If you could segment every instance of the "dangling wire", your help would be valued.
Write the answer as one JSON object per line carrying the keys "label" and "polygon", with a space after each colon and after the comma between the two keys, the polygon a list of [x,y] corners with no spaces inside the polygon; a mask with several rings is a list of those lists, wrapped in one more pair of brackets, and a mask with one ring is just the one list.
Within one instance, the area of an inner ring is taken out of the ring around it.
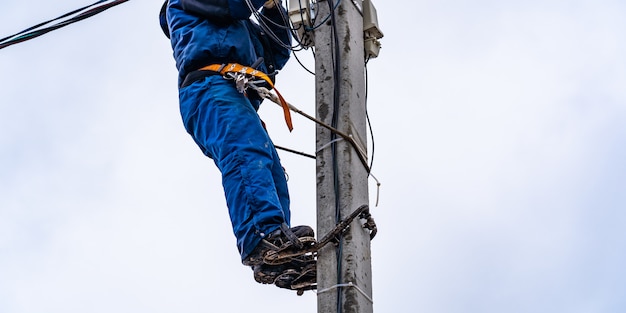
{"label": "dangling wire", "polygon": [[[282,47],[290,50],[294,52],[294,56],[301,67],[314,76],[315,72],[307,68],[298,57],[296,52],[300,52],[309,48],[302,42],[300,40],[298,33],[301,27],[305,27],[304,32],[312,32],[323,25],[331,19],[332,14],[340,4],[342,0],[336,0],[331,6],[331,13],[317,21],[319,19],[315,16],[315,12],[319,12],[319,1],[312,0],[314,7],[309,14],[311,17],[312,26],[307,26],[301,25],[296,28],[291,23],[289,17],[284,10],[280,10],[281,17],[283,21],[282,25],[275,22],[266,17],[256,10],[251,0],[245,0],[246,4],[263,32],[267,34],[270,39]],[[296,44],[289,45],[280,40],[279,36],[270,28],[270,24],[277,28],[281,28],[285,30],[289,30],[296,42]],[[304,19],[304,13],[301,11],[304,9],[299,2],[300,7],[299,9],[302,19]],[[315,54],[314,47],[310,47],[313,54]],[[290,9],[288,6],[287,11]]]}
{"label": "dangling wire", "polygon": [[[122,0],[110,1],[109,4],[107,0],[101,0],[92,4],[70,12],[45,22],[35,25],[13,35],[0,39],[0,49],[35,38],[47,33],[93,16],[119,4],[129,1],[130,0]],[[42,27],[44,26],[63,19],[67,19],[46,27]],[[75,14],[76,16],[70,18],[67,18]]]}
{"label": "dangling wire", "polygon": [[283,9],[279,9],[280,16],[283,21],[283,24],[279,24],[262,15],[254,6],[251,0],[245,0],[246,4],[262,30],[264,32],[269,36],[271,40],[282,47],[293,51],[297,51],[298,46],[293,46],[286,43],[280,40],[279,36],[274,33],[267,23],[270,23],[276,27],[283,30],[287,31],[292,32],[292,28],[290,26],[289,18],[286,13]]}

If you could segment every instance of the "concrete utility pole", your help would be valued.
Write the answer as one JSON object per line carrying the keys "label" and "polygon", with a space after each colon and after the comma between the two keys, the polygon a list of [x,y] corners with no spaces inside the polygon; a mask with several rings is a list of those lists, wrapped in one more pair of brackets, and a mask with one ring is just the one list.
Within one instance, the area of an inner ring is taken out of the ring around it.
{"label": "concrete utility pole", "polygon": [[[316,117],[324,122],[353,137],[365,151],[367,146],[366,128],[365,97],[363,19],[360,6],[362,1],[340,1],[336,8],[332,8],[338,1],[317,1],[319,10],[316,14],[318,20],[334,12],[334,18],[328,20],[315,30],[314,34],[316,62]],[[372,290],[371,255],[369,234],[357,217],[343,237],[339,246],[328,245],[319,251],[317,267],[318,297],[318,312],[373,313]],[[332,230],[337,222],[354,211],[360,206],[369,203],[367,170],[359,159],[357,150],[345,140],[339,140],[329,145],[336,137],[328,130],[318,125],[316,131],[317,163],[317,204],[318,208],[317,233],[323,235]]]}

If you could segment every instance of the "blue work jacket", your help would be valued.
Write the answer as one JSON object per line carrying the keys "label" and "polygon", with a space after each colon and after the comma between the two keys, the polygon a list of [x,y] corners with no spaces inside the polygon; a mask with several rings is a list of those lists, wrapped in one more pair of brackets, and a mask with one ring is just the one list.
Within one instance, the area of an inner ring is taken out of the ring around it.
{"label": "blue work jacket", "polygon": [[[167,8],[166,15],[174,57],[179,74],[179,85],[188,73],[210,64],[235,63],[250,66],[261,57],[265,60],[256,69],[269,74],[281,69],[290,57],[291,33],[283,16],[287,16],[281,6],[271,9],[262,8],[261,15],[270,20],[264,22],[283,44],[278,44],[255,23],[250,20],[251,12],[245,0],[170,0]],[[256,10],[260,9],[266,0],[249,0]]]}

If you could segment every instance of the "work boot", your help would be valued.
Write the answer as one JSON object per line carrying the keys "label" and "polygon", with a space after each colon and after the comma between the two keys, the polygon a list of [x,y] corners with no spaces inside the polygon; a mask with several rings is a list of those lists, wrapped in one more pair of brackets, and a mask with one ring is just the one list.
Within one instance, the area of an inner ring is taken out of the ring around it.
{"label": "work boot", "polygon": [[284,230],[278,229],[265,237],[242,263],[247,266],[263,265],[263,259],[267,252],[271,250],[277,250],[290,241],[288,232],[290,231],[297,238],[310,237],[314,237],[314,232],[312,228],[308,226],[298,226]]}
{"label": "work boot", "polygon": [[295,290],[306,290],[315,289],[317,284],[316,282],[317,274],[316,265],[316,261],[303,267],[296,269],[288,269],[284,271],[274,279],[274,283],[277,287],[286,289]]}
{"label": "work boot", "polygon": [[290,270],[289,267],[290,264],[271,265],[263,264],[255,265],[251,266],[252,268],[255,281],[262,284],[274,284],[277,277],[278,277],[285,272]]}
{"label": "work boot", "polygon": [[[301,269],[298,277],[295,278],[288,282],[289,289],[298,290],[298,295],[301,295],[304,290],[311,290],[317,288],[317,280],[316,282],[317,274],[317,270],[316,263],[310,263]],[[281,275],[275,281],[276,286],[283,288],[286,288],[281,285]]]}
{"label": "work boot", "polygon": [[315,278],[316,260],[312,255],[305,255],[291,260],[290,262],[276,265],[265,264],[255,265],[251,266],[253,271],[255,281],[262,284],[275,284],[282,288],[289,288],[287,286],[291,285],[296,278],[302,278],[304,273],[307,278],[305,280],[310,280],[311,273]]}
{"label": "work boot", "polygon": [[288,269],[277,276],[274,282],[275,285],[280,288],[288,289],[292,289],[292,285],[295,280],[302,275],[299,271],[292,269]]}

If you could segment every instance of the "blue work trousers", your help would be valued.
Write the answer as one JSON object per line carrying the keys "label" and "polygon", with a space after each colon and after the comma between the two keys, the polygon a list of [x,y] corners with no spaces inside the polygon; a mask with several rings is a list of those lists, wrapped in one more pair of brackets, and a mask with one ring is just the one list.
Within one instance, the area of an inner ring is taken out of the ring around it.
{"label": "blue work trousers", "polygon": [[234,83],[218,75],[207,77],[179,90],[181,116],[186,129],[206,156],[212,158],[222,174],[222,182],[233,230],[242,261],[248,256],[264,236],[279,228],[282,223],[290,224],[289,196],[285,174],[274,146],[262,124],[254,106],[246,96],[236,90]]}

